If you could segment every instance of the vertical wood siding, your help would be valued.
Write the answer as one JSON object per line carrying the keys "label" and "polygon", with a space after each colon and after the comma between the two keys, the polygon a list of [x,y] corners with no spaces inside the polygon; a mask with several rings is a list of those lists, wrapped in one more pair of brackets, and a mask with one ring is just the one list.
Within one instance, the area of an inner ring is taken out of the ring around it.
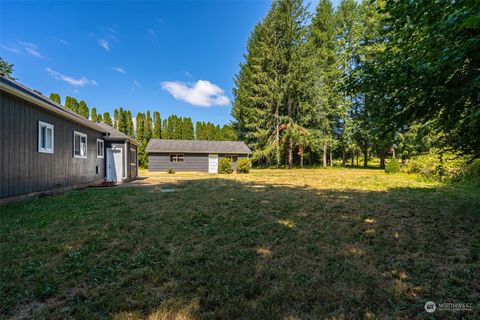
{"label": "vertical wood siding", "polygon": [[[149,153],[148,157],[148,161],[149,171],[156,172],[165,172],[171,168],[177,171],[193,171],[208,172],[208,154],[204,154],[184,153],[184,162],[170,162],[170,154],[174,153]],[[246,157],[245,155],[237,155],[239,159]],[[226,156],[223,154],[219,154],[219,159],[220,159]],[[235,171],[236,169],[236,162],[232,165]]]}
{"label": "vertical wood siding", "polygon": [[[0,197],[5,197],[40,191],[103,180],[105,176],[105,159],[97,158],[97,138],[103,138],[101,133],[70,121],[35,106],[28,102],[4,92],[0,92]],[[38,124],[39,120],[54,125],[54,154],[38,153]],[[73,131],[81,132],[87,135],[87,159],[73,157]],[[98,165],[98,174],[95,172]]]}
{"label": "vertical wood siding", "polygon": [[148,155],[149,171],[156,172],[165,172],[171,168],[177,171],[197,171],[208,172],[208,154],[194,154],[188,153],[184,154],[184,162],[170,162],[170,153],[151,153]]}

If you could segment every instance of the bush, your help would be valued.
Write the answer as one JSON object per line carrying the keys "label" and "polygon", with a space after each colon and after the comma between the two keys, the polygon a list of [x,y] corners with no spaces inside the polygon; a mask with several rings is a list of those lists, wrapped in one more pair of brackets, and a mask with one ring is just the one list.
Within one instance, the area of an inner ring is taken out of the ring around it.
{"label": "bush", "polygon": [[385,168],[385,172],[388,173],[396,173],[400,172],[400,166],[396,158],[393,158],[389,160]]}
{"label": "bush", "polygon": [[467,179],[471,179],[480,182],[480,159],[478,159],[474,161],[466,168],[465,174],[465,178]]}
{"label": "bush", "polygon": [[221,158],[218,163],[218,173],[223,174],[229,174],[233,172],[232,165],[232,160],[229,158]]}
{"label": "bush", "polygon": [[168,174],[175,174],[176,173],[175,169],[171,168],[170,167],[167,171]]}
{"label": "bush", "polygon": [[252,166],[251,161],[247,158],[242,158],[238,160],[237,165],[237,172],[240,173],[249,173]]}
{"label": "bush", "polygon": [[[438,150],[432,150],[432,152],[409,159],[403,169],[404,172],[409,173],[417,174],[427,179],[444,181],[449,180],[458,180],[464,177],[474,174],[475,168],[474,166],[467,166],[467,162],[465,158],[449,152],[442,152]],[[469,168],[473,170],[470,174]],[[440,161],[440,153],[442,157]]]}

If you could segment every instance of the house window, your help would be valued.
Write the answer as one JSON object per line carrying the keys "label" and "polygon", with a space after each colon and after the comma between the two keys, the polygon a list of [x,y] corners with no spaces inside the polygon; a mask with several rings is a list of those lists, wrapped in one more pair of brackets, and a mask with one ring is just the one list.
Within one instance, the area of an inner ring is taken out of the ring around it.
{"label": "house window", "polygon": [[74,157],[77,158],[87,158],[87,135],[79,132],[74,131]]}
{"label": "house window", "polygon": [[101,139],[97,139],[97,158],[104,158],[104,141]]}
{"label": "house window", "polygon": [[130,150],[130,165],[135,166],[136,166],[137,159],[136,158],[136,150],[132,148]]}
{"label": "house window", "polygon": [[225,158],[228,158],[232,160],[232,162],[237,162],[238,158],[238,156],[236,155],[226,155]]}
{"label": "house window", "polygon": [[171,154],[170,157],[170,162],[184,162],[184,155],[182,154]]}
{"label": "house window", "polygon": [[54,146],[54,125],[39,121],[38,128],[38,152],[44,153],[48,153],[53,154]]}

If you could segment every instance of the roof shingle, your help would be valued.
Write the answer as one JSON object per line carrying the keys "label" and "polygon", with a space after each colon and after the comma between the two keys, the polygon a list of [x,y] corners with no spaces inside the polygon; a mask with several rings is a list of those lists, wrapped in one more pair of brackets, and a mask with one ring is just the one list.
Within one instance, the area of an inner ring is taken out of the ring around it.
{"label": "roof shingle", "polygon": [[194,153],[214,153],[237,154],[251,154],[251,151],[243,141],[216,141],[194,140],[180,140],[158,139],[151,139],[147,145],[146,150],[148,153],[171,152]]}

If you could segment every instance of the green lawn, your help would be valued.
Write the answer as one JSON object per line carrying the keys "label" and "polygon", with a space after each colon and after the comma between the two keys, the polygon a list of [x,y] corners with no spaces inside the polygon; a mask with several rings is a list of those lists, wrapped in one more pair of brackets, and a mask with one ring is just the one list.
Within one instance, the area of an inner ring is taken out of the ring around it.
{"label": "green lawn", "polygon": [[[403,174],[387,175],[378,170],[313,169],[309,170],[255,170],[249,175],[220,176],[187,174],[157,174],[141,182],[153,185],[135,188],[89,189],[0,207],[0,313],[5,317],[36,318],[197,319],[239,319],[399,318],[430,317],[423,309],[425,301],[473,303],[473,312],[436,311],[435,316],[442,318],[480,318],[480,188],[470,185],[448,186],[432,182],[424,182]],[[176,192],[161,192],[172,188]]]}

